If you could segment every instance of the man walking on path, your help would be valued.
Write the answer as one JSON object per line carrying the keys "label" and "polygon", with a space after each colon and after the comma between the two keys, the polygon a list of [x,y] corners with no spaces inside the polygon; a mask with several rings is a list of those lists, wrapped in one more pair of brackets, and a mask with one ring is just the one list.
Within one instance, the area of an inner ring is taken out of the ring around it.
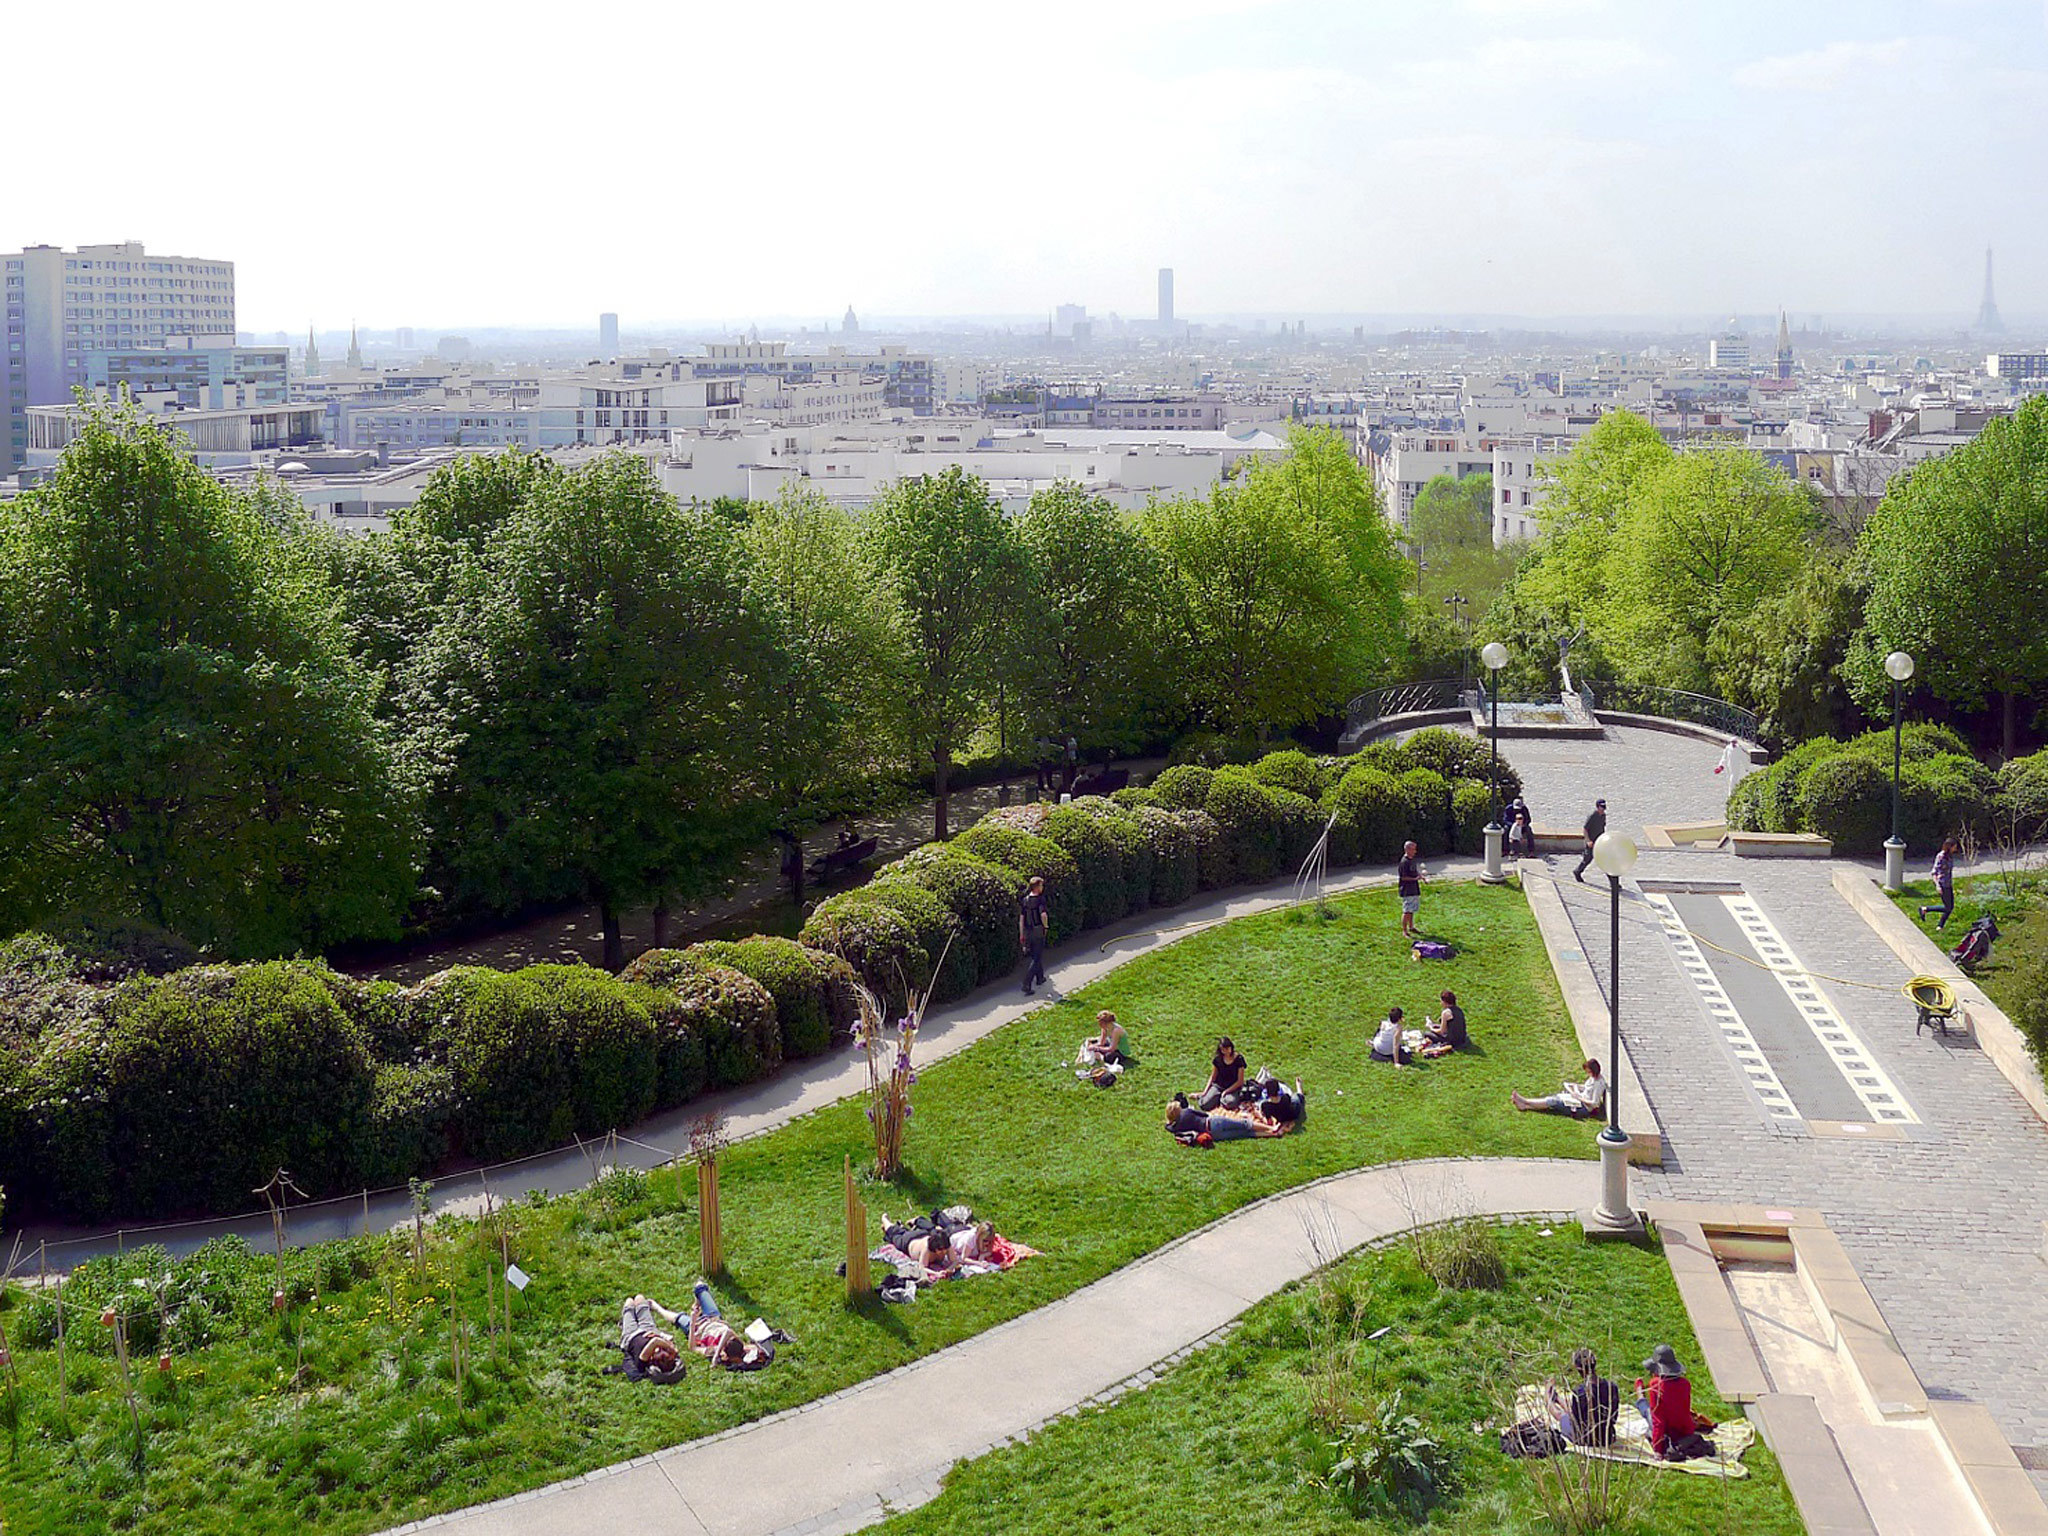
{"label": "man walking on path", "polygon": [[1584,848],[1580,862],[1574,871],[1574,878],[1583,884],[1583,872],[1592,861],[1595,842],[1605,832],[1607,823],[1606,802],[1604,798],[1596,800],[1595,807],[1584,823]]}
{"label": "man walking on path", "polygon": [[1043,877],[1033,876],[1020,902],[1020,946],[1026,958],[1026,968],[1022,988],[1024,995],[1031,995],[1036,985],[1048,981],[1042,966],[1048,926],[1048,908]]}
{"label": "man walking on path", "polygon": [[1726,744],[1723,753],[1714,770],[1715,775],[1729,774],[1733,775],[1738,766],[1744,761],[1746,755],[1738,747],[1737,741],[1731,737]]}
{"label": "man walking on path", "polygon": [[1414,841],[1404,843],[1403,853],[1397,865],[1398,891],[1401,901],[1403,934],[1411,940],[1415,937],[1415,924],[1420,902],[1420,885],[1423,873],[1417,856],[1418,848]]}

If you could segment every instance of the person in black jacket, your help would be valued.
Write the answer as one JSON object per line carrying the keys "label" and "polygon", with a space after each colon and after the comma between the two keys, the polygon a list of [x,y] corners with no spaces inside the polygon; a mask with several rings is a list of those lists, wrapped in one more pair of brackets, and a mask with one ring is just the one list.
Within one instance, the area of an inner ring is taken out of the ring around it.
{"label": "person in black jacket", "polygon": [[1593,860],[1594,846],[1599,837],[1604,834],[1607,826],[1606,802],[1604,798],[1596,800],[1595,807],[1586,819],[1583,829],[1585,842],[1581,860],[1574,871],[1574,878],[1583,883],[1583,872]]}

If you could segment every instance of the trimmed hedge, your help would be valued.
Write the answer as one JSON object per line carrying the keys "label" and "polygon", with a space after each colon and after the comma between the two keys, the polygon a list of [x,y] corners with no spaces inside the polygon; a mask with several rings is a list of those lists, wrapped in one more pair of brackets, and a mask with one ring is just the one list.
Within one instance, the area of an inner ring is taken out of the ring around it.
{"label": "trimmed hedge", "polygon": [[716,965],[726,965],[761,984],[773,1000],[784,1061],[817,1055],[829,1049],[833,1039],[851,1034],[857,1015],[853,992],[854,974],[844,960],[784,938],[757,935],[738,941],[717,941],[692,945],[685,953]]}
{"label": "trimmed hedge", "polygon": [[[1391,747],[1348,765],[1285,749],[1248,766],[1169,768],[1153,788],[1056,807],[1029,805],[999,810],[949,844],[915,849],[864,886],[820,902],[797,941],[762,937],[644,953],[616,978],[589,967],[454,968],[411,987],[357,980],[305,962],[186,967],[151,975],[182,952],[160,934],[99,931],[83,957],[60,935],[22,934],[0,945],[0,1183],[36,1211],[75,1217],[248,1209],[252,1190],[282,1166],[315,1197],[430,1173],[450,1155],[505,1160],[626,1125],[714,1088],[751,1082],[851,1031],[859,983],[901,1008],[906,987],[947,1000],[1015,969],[1017,901],[1031,875],[1046,878],[1055,939],[1235,882],[1290,874],[1333,814],[1332,862],[1391,861],[1409,834],[1430,849],[1474,846],[1492,804],[1482,782],[1441,776]],[[1983,770],[1933,757],[1923,767],[1930,805],[1958,804],[1990,782]]]}
{"label": "trimmed hedge", "polygon": [[2048,750],[2008,761],[1999,771],[1997,778],[2002,832],[2017,843],[2028,843],[2048,837]]}
{"label": "trimmed hedge", "polygon": [[[1891,831],[1893,733],[1880,729],[1846,741],[1820,738],[1802,744],[1768,767],[1747,775],[1730,794],[1727,813],[1730,826],[1740,830],[1817,833],[1830,838],[1844,852],[1875,852]],[[1950,835],[1990,833],[2011,808],[2004,785],[2028,785],[2036,770],[2020,769],[2007,781],[1976,761],[1956,733],[1942,726],[1908,725],[1902,733],[1900,783],[1902,833],[1910,843],[1924,847]]]}

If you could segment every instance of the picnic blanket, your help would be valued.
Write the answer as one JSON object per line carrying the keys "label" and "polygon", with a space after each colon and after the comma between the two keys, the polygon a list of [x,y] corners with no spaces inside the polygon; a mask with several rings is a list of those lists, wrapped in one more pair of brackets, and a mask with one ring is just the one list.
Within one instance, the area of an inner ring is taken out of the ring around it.
{"label": "picnic blanket", "polygon": [[962,1279],[1004,1272],[1026,1257],[1040,1256],[1038,1251],[997,1234],[992,1241],[989,1254],[981,1258],[961,1260],[942,1271],[930,1270],[893,1245],[885,1242],[871,1252],[870,1260],[890,1265],[895,1273],[924,1285],[950,1279]]}
{"label": "picnic blanket", "polygon": [[[1733,1418],[1721,1423],[1705,1437],[1716,1447],[1716,1457],[1678,1462],[1665,1462],[1650,1447],[1648,1423],[1633,1402],[1624,1402],[1617,1413],[1615,1441],[1607,1447],[1569,1446],[1576,1455],[1713,1478],[1745,1478],[1750,1474],[1740,1459],[1756,1438],[1755,1428],[1745,1419]],[[1533,1384],[1518,1388],[1515,1401],[1515,1420],[1549,1420],[1545,1386]]]}

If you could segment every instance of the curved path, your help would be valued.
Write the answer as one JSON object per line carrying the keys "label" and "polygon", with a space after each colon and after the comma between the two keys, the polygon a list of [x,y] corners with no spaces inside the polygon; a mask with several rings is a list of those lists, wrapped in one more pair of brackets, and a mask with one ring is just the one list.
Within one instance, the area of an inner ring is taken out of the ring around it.
{"label": "curved path", "polygon": [[931,1498],[948,1469],[1058,1417],[1148,1383],[1174,1358],[1209,1340],[1250,1306],[1351,1250],[1426,1223],[1461,1216],[1525,1215],[1558,1218],[1597,1199],[1598,1167],[1586,1161],[1476,1158],[1383,1165],[1327,1178],[1241,1209],[1045,1307],[888,1373],[796,1409],[522,1495],[400,1527],[402,1532],[441,1528],[467,1536],[694,1534],[743,1536],[850,1531]]}

